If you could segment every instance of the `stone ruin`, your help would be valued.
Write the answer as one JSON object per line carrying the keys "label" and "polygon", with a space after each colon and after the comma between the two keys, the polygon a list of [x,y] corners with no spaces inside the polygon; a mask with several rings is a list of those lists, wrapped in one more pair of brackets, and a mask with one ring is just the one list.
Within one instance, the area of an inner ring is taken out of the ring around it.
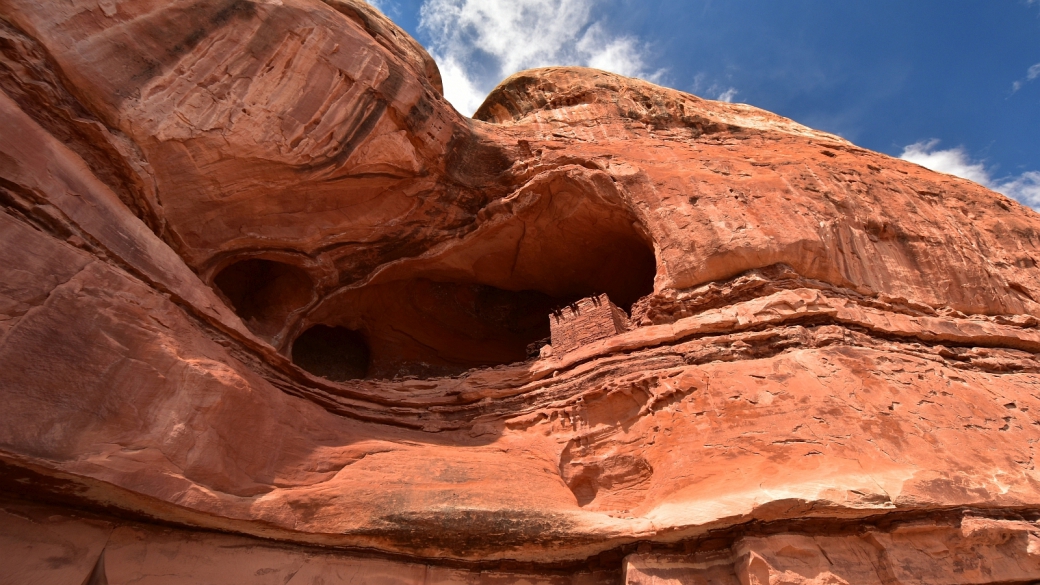
{"label": "stone ruin", "polygon": [[[117,585],[375,583],[412,584],[1027,584],[1040,580],[1040,475],[1034,462],[1040,434],[1040,215],[982,186],[889,157],[751,106],[710,101],[634,79],[578,67],[521,72],[500,83],[470,120],[444,101],[437,65],[413,39],[361,0],[1,0],[0,10],[0,583]],[[530,358],[527,347],[552,335],[557,351]]]}
{"label": "stone ruin", "polygon": [[584,298],[565,307],[555,310],[550,317],[551,345],[553,352],[566,353],[592,342],[622,333],[628,329],[628,316],[612,302],[605,293]]}

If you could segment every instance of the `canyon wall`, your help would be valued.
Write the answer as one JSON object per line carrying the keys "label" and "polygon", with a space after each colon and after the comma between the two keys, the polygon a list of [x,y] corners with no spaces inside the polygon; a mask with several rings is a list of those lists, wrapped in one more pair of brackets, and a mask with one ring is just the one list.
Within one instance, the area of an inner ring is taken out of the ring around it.
{"label": "canyon wall", "polygon": [[[716,102],[593,69],[551,68],[522,72],[500,83],[471,120],[446,103],[435,63],[414,40],[361,0],[0,0],[0,552],[0,583],[382,583],[1015,584],[1040,580],[1040,477],[1033,462],[1040,431],[1040,215],[979,185],[874,152],[751,106]],[[551,345],[551,320],[592,302],[603,297],[614,330]]]}

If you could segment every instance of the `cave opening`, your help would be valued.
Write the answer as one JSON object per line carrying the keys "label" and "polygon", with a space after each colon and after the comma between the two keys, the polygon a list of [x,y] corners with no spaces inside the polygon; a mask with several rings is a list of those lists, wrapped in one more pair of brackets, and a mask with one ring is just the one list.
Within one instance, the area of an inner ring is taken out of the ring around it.
{"label": "cave opening", "polygon": [[[634,303],[654,291],[657,264],[653,241],[645,227],[608,177],[581,169],[570,169],[512,195],[498,210],[489,211],[475,230],[463,238],[426,255],[390,264],[362,286],[341,289],[324,300],[305,316],[306,323],[351,331],[366,343],[367,368],[353,367],[352,376],[374,379],[429,378],[459,375],[474,369],[522,362],[538,355],[538,348],[550,338],[550,314],[585,297],[605,293],[615,305],[630,313]],[[300,362],[294,349],[293,358],[302,368],[314,370]]]}
{"label": "cave opening", "polygon": [[276,336],[284,329],[292,312],[308,304],[313,299],[314,289],[312,280],[304,270],[286,263],[254,258],[233,263],[219,272],[213,282],[243,321],[254,333],[269,338]]}
{"label": "cave opening", "polygon": [[550,314],[583,298],[605,292],[614,303],[628,312],[636,300],[653,292],[656,265],[654,251],[645,240],[625,232],[604,234],[599,240],[588,239],[587,245],[572,248],[564,253],[545,254],[547,262],[536,267],[528,261],[523,279],[494,280],[490,271],[475,271],[474,280],[484,275],[486,282],[446,279],[440,274],[424,274],[370,285],[338,295],[309,316],[312,322],[364,332],[370,359],[364,378],[383,379],[406,377],[430,378],[459,375],[473,369],[522,362],[537,356],[537,349],[550,338]]}
{"label": "cave opening", "polygon": [[303,332],[295,341],[292,348],[292,360],[296,365],[313,374],[337,382],[366,378],[369,370],[370,358],[369,346],[362,333],[348,328],[335,326],[315,325]]}

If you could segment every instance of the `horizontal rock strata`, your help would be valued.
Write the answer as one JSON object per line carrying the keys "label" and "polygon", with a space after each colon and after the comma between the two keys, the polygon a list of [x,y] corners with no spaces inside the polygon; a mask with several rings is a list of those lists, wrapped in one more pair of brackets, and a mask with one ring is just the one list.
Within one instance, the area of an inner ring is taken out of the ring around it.
{"label": "horizontal rock strata", "polygon": [[[549,68],[520,73],[502,82],[471,120],[444,101],[436,65],[412,39],[368,5],[356,0],[74,0],[57,4],[0,0],[0,488],[4,492],[0,525],[1,581],[90,583],[273,582],[510,583],[1026,583],[1040,579],[1036,543],[1040,482],[1033,459],[1040,434],[1040,215],[976,184],[885,156],[753,107],[717,102],[588,68]],[[571,347],[549,347],[551,314],[596,294],[618,305],[614,330]]]}

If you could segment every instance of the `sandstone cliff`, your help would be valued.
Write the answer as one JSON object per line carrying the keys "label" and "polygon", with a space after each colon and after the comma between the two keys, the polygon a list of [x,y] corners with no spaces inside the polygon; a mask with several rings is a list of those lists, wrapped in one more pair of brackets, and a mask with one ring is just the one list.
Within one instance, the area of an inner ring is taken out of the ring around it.
{"label": "sandstone cliff", "polygon": [[[1040,215],[981,186],[885,156],[750,106],[721,103],[592,69],[554,68],[523,72],[504,81],[470,120],[443,100],[436,64],[408,35],[359,0],[72,0],[58,3],[0,0],[0,545],[3,583],[411,583],[1028,583],[1040,578],[1040,478],[1033,461],[1040,432]],[[601,292],[627,313],[611,334],[562,352],[546,346],[552,313]]]}

